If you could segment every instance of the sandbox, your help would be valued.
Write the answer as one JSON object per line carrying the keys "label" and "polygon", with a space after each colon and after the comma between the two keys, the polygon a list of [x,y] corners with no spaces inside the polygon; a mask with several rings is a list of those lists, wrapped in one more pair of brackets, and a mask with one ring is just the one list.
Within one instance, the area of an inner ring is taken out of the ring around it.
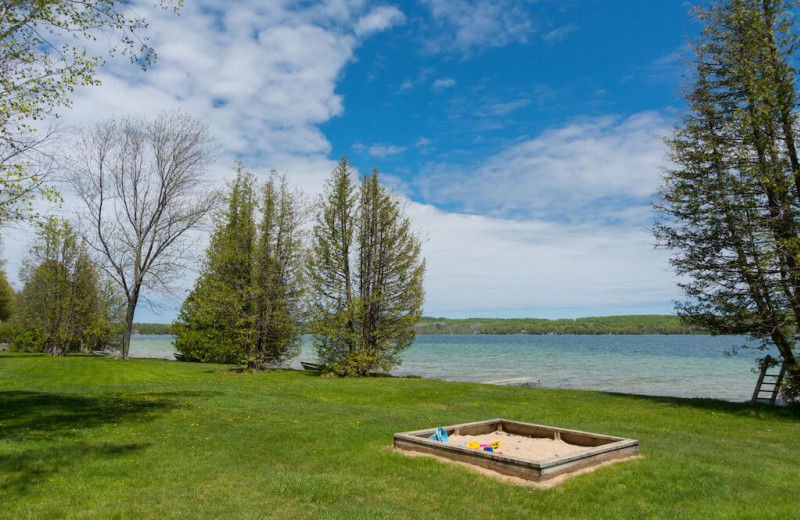
{"label": "sandbox", "polygon": [[[635,456],[638,452],[638,440],[501,419],[494,419],[442,427],[450,438],[447,443],[428,438],[436,432],[435,428],[394,434],[394,445],[397,449],[433,455],[531,481],[538,482],[606,463],[612,460]],[[500,441],[500,447],[491,452],[467,447],[472,442],[479,444],[488,444],[494,441]]]}

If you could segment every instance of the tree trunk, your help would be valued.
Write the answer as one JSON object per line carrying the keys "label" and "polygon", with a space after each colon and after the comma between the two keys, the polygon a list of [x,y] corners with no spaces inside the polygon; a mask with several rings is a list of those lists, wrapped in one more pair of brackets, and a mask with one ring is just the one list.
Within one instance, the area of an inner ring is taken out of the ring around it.
{"label": "tree trunk", "polygon": [[138,302],[138,297],[139,287],[136,287],[128,299],[122,338],[121,359],[124,360],[128,360],[129,358],[130,341],[135,313],[136,306]]}

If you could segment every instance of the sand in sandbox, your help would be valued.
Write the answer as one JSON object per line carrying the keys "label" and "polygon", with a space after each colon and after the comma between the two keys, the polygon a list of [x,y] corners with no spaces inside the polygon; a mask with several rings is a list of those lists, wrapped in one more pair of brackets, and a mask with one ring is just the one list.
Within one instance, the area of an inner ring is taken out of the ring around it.
{"label": "sand in sandbox", "polygon": [[480,444],[488,444],[499,440],[502,445],[498,448],[497,453],[535,461],[538,461],[571,454],[585,450],[588,448],[567,443],[559,439],[529,437],[511,434],[504,432],[495,432],[490,434],[476,435],[450,435],[448,444],[466,447],[472,440]]}

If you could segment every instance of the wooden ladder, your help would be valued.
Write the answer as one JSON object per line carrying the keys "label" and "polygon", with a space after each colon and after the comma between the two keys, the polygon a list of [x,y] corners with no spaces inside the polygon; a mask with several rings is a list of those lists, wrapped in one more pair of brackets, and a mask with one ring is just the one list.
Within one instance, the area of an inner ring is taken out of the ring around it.
{"label": "wooden ladder", "polygon": [[[759,376],[751,401],[752,405],[760,401],[768,401],[770,405],[774,405],[778,395],[779,390],[785,374],[786,368],[785,364],[781,364],[780,369],[778,373],[768,373],[769,368],[775,368],[770,366],[772,360],[771,356],[767,356],[762,365]],[[769,396],[762,396],[761,393],[767,393]]]}

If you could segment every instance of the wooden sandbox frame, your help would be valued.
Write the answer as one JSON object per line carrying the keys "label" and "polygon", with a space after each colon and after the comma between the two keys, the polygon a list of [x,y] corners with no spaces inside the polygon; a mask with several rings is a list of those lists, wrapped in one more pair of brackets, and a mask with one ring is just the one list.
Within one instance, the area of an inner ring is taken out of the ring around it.
{"label": "wooden sandbox frame", "polygon": [[541,482],[566,473],[570,473],[601,464],[616,459],[633,457],[638,454],[638,440],[497,418],[483,421],[467,423],[443,427],[448,435],[481,435],[501,431],[515,435],[537,438],[560,439],[567,443],[587,448],[579,452],[543,460],[531,460],[507,454],[498,454],[440,442],[428,438],[436,432],[435,428],[399,433],[394,433],[394,447],[401,450],[419,452],[485,468],[502,474],[537,482]]}

